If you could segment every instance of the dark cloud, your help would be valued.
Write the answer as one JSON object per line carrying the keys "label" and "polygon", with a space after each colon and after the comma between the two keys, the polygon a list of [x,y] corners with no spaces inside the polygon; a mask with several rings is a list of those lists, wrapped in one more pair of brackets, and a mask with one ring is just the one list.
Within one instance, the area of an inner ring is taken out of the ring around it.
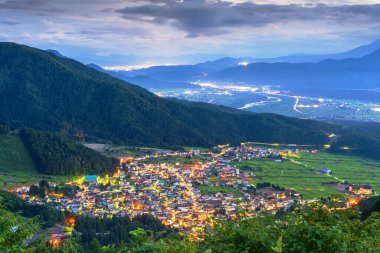
{"label": "dark cloud", "polygon": [[0,20],[0,24],[7,25],[17,25],[22,23],[20,22],[8,20]]}
{"label": "dark cloud", "polygon": [[[46,15],[56,15],[64,13],[69,13],[73,11],[80,11],[84,13],[88,10],[93,10],[99,3],[103,3],[106,1],[98,0],[0,0],[0,10],[28,12],[29,11],[38,13],[42,13]],[[111,5],[114,0],[109,0]]]}
{"label": "dark cloud", "polygon": [[20,0],[10,0],[6,1],[0,1],[0,9],[6,9],[23,10],[27,10],[39,8],[42,6],[43,6],[49,1],[45,0],[24,0],[26,1]]}
{"label": "dark cloud", "polygon": [[116,10],[121,13],[123,18],[159,24],[166,24],[180,29],[188,33],[188,37],[193,37],[201,35],[210,35],[230,32],[233,28],[245,26],[252,27],[260,27],[274,23],[285,23],[295,21],[330,21],[339,23],[343,22],[348,24],[363,22],[377,23],[380,22],[380,4],[372,5],[350,5],[330,6],[321,4],[313,6],[310,5],[304,6],[294,4],[288,5],[262,4],[255,4],[251,2],[239,3],[220,1],[192,0],[147,0],[145,4]]}

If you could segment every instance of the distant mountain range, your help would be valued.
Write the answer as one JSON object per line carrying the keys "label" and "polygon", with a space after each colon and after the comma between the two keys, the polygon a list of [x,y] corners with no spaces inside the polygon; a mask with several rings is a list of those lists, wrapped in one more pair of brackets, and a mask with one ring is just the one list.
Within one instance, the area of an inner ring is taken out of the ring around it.
{"label": "distant mountain range", "polygon": [[[257,63],[316,63],[328,59],[334,59],[336,60],[352,58],[360,58],[370,54],[380,49],[380,40],[377,40],[368,45],[361,46],[345,52],[333,54],[321,54],[317,55],[307,54],[297,54],[273,58],[255,58],[251,57],[237,58],[233,58],[227,57],[192,65],[166,66],[156,66],[144,69],[128,71],[128,75],[147,75],[159,79],[165,79],[185,81],[193,80],[199,78],[205,77],[210,73],[240,66],[243,67],[248,64]],[[174,71],[176,73],[169,74],[169,73]],[[179,72],[185,75],[179,75]]]}
{"label": "distant mountain range", "polygon": [[146,89],[162,89],[185,88],[198,88],[199,86],[189,83],[191,82],[171,81],[165,81],[161,80],[159,81],[155,79],[148,76],[143,75],[139,75],[135,76],[126,71],[112,71],[106,70],[99,66],[95,64],[88,64],[87,66],[101,72],[106,73],[121,80],[135,84],[136,84]]}
{"label": "distant mountain range", "polygon": [[176,64],[193,64],[207,61],[221,58],[226,57],[226,55],[220,54],[192,54],[163,57],[144,57],[136,55],[130,54],[112,54],[106,55],[90,54],[85,55],[81,55],[80,61],[84,63],[94,63],[98,65],[105,66],[111,66],[144,65],[152,65],[160,63],[161,65]]}
{"label": "distant mountain range", "polygon": [[206,78],[212,80],[235,82],[244,82],[252,84],[268,84],[277,85],[294,90],[306,88],[345,89],[374,89],[380,87],[380,49],[370,54],[359,58],[352,58],[336,60],[329,59],[314,63],[253,63],[246,66],[242,66],[226,69],[211,73]]}
{"label": "distant mountain range", "polygon": [[[344,53],[324,55],[297,55],[268,59],[238,58],[222,58],[218,60],[192,65],[168,66],[158,66],[130,71],[108,71],[108,73],[123,80],[132,81],[146,88],[167,88],[167,82],[171,83],[178,88],[187,88],[191,82],[201,81],[224,82],[237,84],[242,83],[250,85],[269,85],[278,86],[299,95],[305,95],[335,98],[344,98],[375,101],[380,101],[380,93],[369,90],[380,88],[380,39],[369,45],[359,47]],[[155,80],[148,86],[146,80]]]}
{"label": "distant mountain range", "polygon": [[[164,66],[156,66],[142,69],[127,71],[120,71],[106,70],[95,64],[88,64],[88,66],[122,80],[136,84],[147,89],[198,88],[200,87],[191,83],[198,81],[207,81],[237,83],[245,83],[251,85],[273,85],[282,87],[300,95],[310,95],[334,98],[362,99],[380,102],[380,92],[368,91],[379,87],[378,76],[379,69],[376,65],[379,59],[376,51],[380,49],[380,39],[370,44],[358,47],[343,53],[314,55],[306,54],[298,54],[274,58],[231,58],[227,57],[192,65]],[[60,57],[64,57],[58,52],[54,50],[46,50]]]}
{"label": "distant mountain range", "polygon": [[327,59],[340,59],[355,58],[359,58],[372,53],[380,48],[380,39],[366,45],[360,46],[348,51],[340,53],[330,54],[296,54],[285,56],[274,58],[261,58],[257,59],[251,58],[251,63],[265,62],[266,63],[284,62],[293,63],[317,62]]}

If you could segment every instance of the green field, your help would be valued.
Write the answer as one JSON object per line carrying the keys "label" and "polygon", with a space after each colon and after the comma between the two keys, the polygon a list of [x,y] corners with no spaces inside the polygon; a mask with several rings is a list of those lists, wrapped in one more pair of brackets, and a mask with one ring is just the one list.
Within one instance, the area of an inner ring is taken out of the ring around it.
{"label": "green field", "polygon": [[34,163],[22,141],[18,135],[13,133],[8,134],[1,134],[0,137],[0,189],[5,188],[10,188],[20,184],[31,183],[36,183],[43,179],[51,181],[60,181],[61,177],[55,177],[44,175],[38,172]]}
{"label": "green field", "polygon": [[201,194],[213,195],[219,192],[221,192],[225,194],[231,194],[235,196],[236,197],[242,197],[243,195],[239,190],[233,187],[227,187],[209,186],[202,186],[204,185],[196,187],[201,191]]}
{"label": "green field", "polygon": [[[303,154],[298,157],[290,157],[289,160],[285,160],[281,163],[276,163],[272,160],[255,160],[245,161],[232,164],[243,170],[250,170],[258,177],[253,180],[253,183],[268,182],[275,184],[288,189],[292,189],[298,191],[306,198],[315,198],[326,197],[338,193],[323,183],[348,181],[349,183],[360,184],[370,184],[376,192],[380,193],[380,162],[375,160],[359,157],[330,154],[321,152],[317,154]],[[312,172],[317,170],[321,167],[325,167],[333,171],[332,176],[326,175],[319,175]]]}
{"label": "green field", "polygon": [[195,150],[199,150],[201,152],[207,152],[211,149],[203,147],[192,147],[184,146],[186,147],[182,147],[187,151]]}
{"label": "green field", "polygon": [[16,171],[21,172],[37,172],[36,167],[25,146],[20,138],[17,134],[4,134],[0,136],[0,172],[12,172]]}

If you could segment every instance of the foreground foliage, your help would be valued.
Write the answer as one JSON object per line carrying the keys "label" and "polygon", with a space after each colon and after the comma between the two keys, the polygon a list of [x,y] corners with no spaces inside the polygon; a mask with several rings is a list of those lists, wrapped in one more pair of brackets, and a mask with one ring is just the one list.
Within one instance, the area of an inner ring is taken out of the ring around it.
{"label": "foreground foliage", "polygon": [[48,228],[53,226],[57,224],[65,224],[65,215],[60,211],[49,205],[31,205],[21,198],[12,193],[0,190],[0,206],[13,213],[17,213],[26,218],[37,218],[42,228]]}
{"label": "foreground foliage", "polygon": [[324,209],[303,211],[299,210],[285,216],[278,220],[273,216],[269,215],[236,222],[223,222],[215,226],[213,230],[208,232],[201,243],[199,248],[203,250],[210,250],[213,252],[304,252],[379,252],[380,246],[380,236],[378,232],[380,228],[380,215],[375,213],[364,221],[361,221],[359,214],[355,211],[348,211],[328,213]]}
{"label": "foreground foliage", "polygon": [[[0,252],[5,253],[48,253],[52,252],[59,253],[74,253],[79,251],[79,247],[75,240],[71,239],[64,241],[58,248],[52,248],[49,244],[49,233],[41,229],[40,225],[38,221],[38,216],[34,216],[33,218],[25,218],[18,213],[13,211],[9,211],[0,204]],[[3,197],[0,195],[0,202],[3,203]]]}
{"label": "foreground foliage", "polygon": [[133,236],[129,233],[139,228],[156,234],[161,233],[162,237],[171,231],[159,221],[153,217],[148,215],[143,215],[131,219],[127,217],[99,218],[93,218],[85,216],[81,216],[77,217],[75,225],[75,230],[81,234],[80,240],[83,247],[87,250],[92,247],[94,247],[93,243],[96,242],[100,245],[121,244],[131,242]]}
{"label": "foreground foliage", "polygon": [[200,241],[195,241],[188,238],[173,234],[163,238],[159,234],[144,230],[140,228],[129,232],[131,239],[131,243],[106,246],[92,243],[94,252],[115,252],[122,253],[126,252],[165,253],[204,253],[221,252],[268,253],[285,252],[289,253],[294,252],[342,253],[347,252],[357,253],[368,252],[380,252],[380,215],[377,211],[363,221],[359,212],[355,210],[327,211],[316,205],[306,209],[296,208],[293,213],[288,213],[279,218],[271,214],[261,214],[253,218],[219,222],[211,229],[206,230]]}

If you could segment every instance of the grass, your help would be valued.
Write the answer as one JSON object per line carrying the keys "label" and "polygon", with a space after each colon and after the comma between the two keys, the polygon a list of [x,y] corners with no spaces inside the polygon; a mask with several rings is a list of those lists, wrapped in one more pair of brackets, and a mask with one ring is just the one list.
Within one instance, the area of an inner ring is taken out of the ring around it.
{"label": "grass", "polygon": [[213,195],[219,192],[221,192],[227,194],[227,193],[230,194],[234,195],[236,197],[240,197],[244,195],[236,188],[232,187],[228,187],[210,186],[206,186],[200,185],[202,186],[198,186],[198,188],[201,192],[201,194]]}
{"label": "grass", "polygon": [[[380,162],[362,157],[339,155],[321,152],[317,154],[302,154],[298,157],[292,157],[281,163],[276,163],[272,160],[253,160],[240,162],[233,164],[243,170],[252,170],[257,177],[253,181],[253,183],[268,182],[275,184],[288,189],[292,189],[298,191],[307,199],[325,197],[338,193],[329,187],[326,183],[347,181],[356,184],[370,184],[376,192],[380,192]],[[321,167],[325,167],[333,171],[333,175],[320,175],[312,172],[317,170]]]}
{"label": "grass", "polygon": [[25,184],[36,183],[44,179],[51,181],[59,182],[64,178],[62,177],[44,175],[38,172],[37,168],[29,154],[21,139],[18,134],[12,133],[0,135],[0,188],[4,188],[8,189],[14,187],[18,185]]}
{"label": "grass", "polygon": [[203,147],[192,147],[184,146],[186,147],[182,147],[187,151],[195,150],[199,150],[201,152],[207,152],[211,149]]}
{"label": "grass", "polygon": [[35,165],[20,137],[16,134],[2,134],[0,137],[0,172],[12,172],[16,171],[21,172],[38,172]]}
{"label": "grass", "polygon": [[188,164],[202,161],[200,159],[190,158],[178,156],[168,156],[166,157],[162,157],[150,158],[146,160],[147,162],[154,163],[167,163],[174,164],[178,163],[183,164]]}

